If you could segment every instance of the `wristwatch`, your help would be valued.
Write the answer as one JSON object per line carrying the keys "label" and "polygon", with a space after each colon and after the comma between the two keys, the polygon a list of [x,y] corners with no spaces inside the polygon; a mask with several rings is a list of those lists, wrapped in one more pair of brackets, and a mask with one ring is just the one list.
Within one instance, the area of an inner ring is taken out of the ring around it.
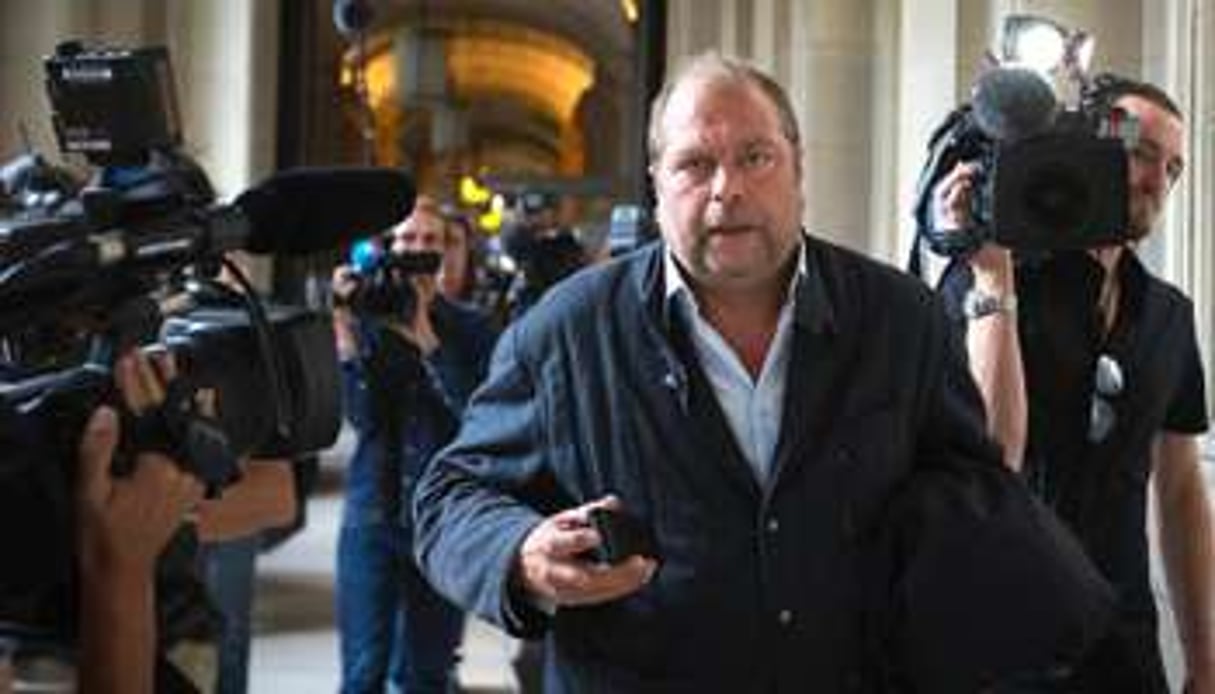
{"label": "wristwatch", "polygon": [[995,295],[972,289],[965,294],[962,306],[962,313],[967,319],[974,320],[997,314],[1015,314],[1017,307],[1016,294]]}

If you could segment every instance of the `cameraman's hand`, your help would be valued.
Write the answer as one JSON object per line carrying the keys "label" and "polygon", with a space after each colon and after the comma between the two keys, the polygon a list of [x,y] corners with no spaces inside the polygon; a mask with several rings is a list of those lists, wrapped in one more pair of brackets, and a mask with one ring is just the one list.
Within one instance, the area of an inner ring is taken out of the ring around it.
{"label": "cameraman's hand", "polygon": [[424,356],[432,353],[439,347],[441,342],[431,318],[431,308],[437,294],[437,286],[433,276],[426,276],[411,279],[417,300],[416,308],[410,322],[400,326],[402,335],[417,347]]}
{"label": "cameraman's hand", "polygon": [[608,496],[587,504],[552,515],[533,528],[521,545],[515,567],[515,577],[521,587],[534,597],[558,606],[588,605],[606,602],[634,593],[648,583],[657,567],[655,560],[635,555],[616,565],[595,563],[584,558],[584,553],[600,545],[601,539],[590,521],[589,512],[596,508],[619,508],[616,497]]}
{"label": "cameraman's hand", "polygon": [[[132,475],[118,479],[111,475],[111,464],[120,434],[116,413],[104,406],[93,413],[86,428],[80,447],[79,506],[84,567],[95,561],[104,569],[150,570],[160,552],[183,520],[201,501],[204,489],[200,481],[162,453],[138,451]],[[119,359],[115,366],[115,380],[127,406],[136,416],[158,405],[164,400],[164,385],[176,375],[173,361],[167,353],[149,357],[136,351]]]}
{"label": "cameraman's hand", "polygon": [[934,189],[932,200],[932,214],[934,223],[938,231],[960,231],[972,226],[972,203],[980,165],[973,162],[959,162],[951,171],[940,180]]}
{"label": "cameraman's hand", "polygon": [[113,409],[103,406],[93,413],[86,427],[79,450],[78,508],[81,570],[88,581],[98,574],[111,578],[150,579],[157,557],[189,512],[201,502],[204,490],[200,481],[184,471],[168,457],[159,453],[138,453],[132,475],[121,478],[112,477],[111,464],[119,437],[118,417]]}
{"label": "cameraman's hand", "polygon": [[[979,170],[979,164],[972,162],[959,162],[935,187],[933,197],[933,219],[938,231],[948,232],[965,230],[973,224],[972,207]],[[1008,250],[992,243],[984,243],[968,260],[975,277],[975,289],[987,294],[1001,296],[1011,293],[1013,289],[1013,266],[1011,254]]]}
{"label": "cameraman's hand", "polygon": [[[162,453],[138,453],[133,473],[129,477],[113,478],[111,466],[119,438],[119,420],[115,410],[103,406],[95,411],[88,422],[79,449],[77,500],[79,587],[79,650],[77,665],[79,690],[100,694],[151,694],[154,690],[154,659],[156,639],[155,568],[158,557],[188,512],[203,499],[203,485]],[[136,376],[130,364],[119,371],[129,378]],[[120,386],[142,391],[144,386],[120,381]]]}

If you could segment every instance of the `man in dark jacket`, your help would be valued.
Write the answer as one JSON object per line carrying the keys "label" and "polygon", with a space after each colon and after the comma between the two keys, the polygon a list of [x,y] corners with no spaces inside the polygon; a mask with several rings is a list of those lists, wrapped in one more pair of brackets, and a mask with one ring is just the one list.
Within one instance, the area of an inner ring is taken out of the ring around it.
{"label": "man in dark jacket", "polygon": [[[500,340],[488,378],[471,402],[458,438],[434,459],[414,494],[416,553],[433,585],[456,602],[517,635],[548,634],[547,689],[574,692],[873,692],[888,657],[874,659],[870,585],[877,578],[867,540],[886,512],[888,497],[922,471],[957,476],[1003,474],[997,449],[985,436],[981,403],[933,296],[910,277],[802,234],[800,135],[786,95],[769,77],[749,66],[710,54],[691,62],[658,96],[651,119],[650,154],[662,242],[573,277],[554,289]],[[605,507],[633,520],[633,532],[615,536],[591,522]],[[603,561],[603,542],[636,536],[644,540]]]}

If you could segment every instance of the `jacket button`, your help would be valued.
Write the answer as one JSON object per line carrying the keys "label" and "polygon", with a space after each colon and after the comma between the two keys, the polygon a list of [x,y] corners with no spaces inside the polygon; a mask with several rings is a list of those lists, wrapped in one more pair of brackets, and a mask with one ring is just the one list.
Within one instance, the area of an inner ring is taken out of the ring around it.
{"label": "jacket button", "polygon": [[788,609],[783,609],[777,614],[778,622],[783,626],[787,626],[791,624],[793,620],[793,612]]}
{"label": "jacket button", "polygon": [[766,527],[766,531],[770,534],[775,534],[779,531],[780,525],[779,521],[776,517],[771,517],[767,520]]}

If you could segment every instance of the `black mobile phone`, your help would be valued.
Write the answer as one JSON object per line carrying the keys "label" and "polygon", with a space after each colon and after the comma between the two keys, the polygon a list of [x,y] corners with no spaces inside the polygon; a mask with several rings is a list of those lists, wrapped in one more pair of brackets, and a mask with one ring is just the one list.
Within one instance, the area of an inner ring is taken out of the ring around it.
{"label": "black mobile phone", "polygon": [[590,520],[600,535],[602,542],[600,546],[591,551],[591,558],[597,561],[610,564],[620,563],[632,555],[639,555],[656,560],[660,558],[655,537],[651,528],[639,517],[626,511],[603,508],[596,508],[589,512]]}

